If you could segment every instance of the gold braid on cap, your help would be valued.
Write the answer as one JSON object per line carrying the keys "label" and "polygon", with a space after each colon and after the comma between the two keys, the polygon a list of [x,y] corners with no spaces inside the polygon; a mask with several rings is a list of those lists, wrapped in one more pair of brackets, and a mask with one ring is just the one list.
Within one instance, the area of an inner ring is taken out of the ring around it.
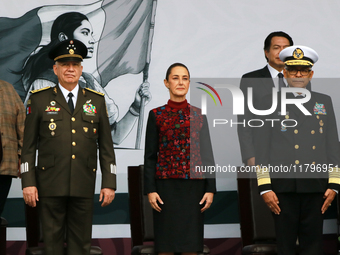
{"label": "gold braid on cap", "polygon": [[285,64],[289,66],[294,65],[308,66],[312,66],[314,65],[311,61],[305,60],[287,60],[289,61],[285,61]]}
{"label": "gold braid on cap", "polygon": [[83,60],[83,57],[81,55],[75,54],[63,54],[65,55],[61,55],[55,58],[54,61],[57,61],[59,59],[68,57],[79,58],[82,60]]}

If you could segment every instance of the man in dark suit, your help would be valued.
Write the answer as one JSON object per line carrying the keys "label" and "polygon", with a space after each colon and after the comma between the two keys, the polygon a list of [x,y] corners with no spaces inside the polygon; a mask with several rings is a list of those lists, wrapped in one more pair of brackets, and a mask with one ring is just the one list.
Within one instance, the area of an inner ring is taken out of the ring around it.
{"label": "man in dark suit", "polygon": [[[287,104],[286,113],[281,107],[281,94],[286,94],[285,89],[278,93],[278,106],[274,112],[268,116],[263,116],[264,126],[254,130],[256,149],[256,158],[258,185],[262,197],[269,208],[273,212],[277,239],[278,254],[295,255],[296,251],[296,240],[299,240],[299,255],[322,255],[322,247],[323,214],[329,207],[340,187],[340,176],[338,166],[340,162],[340,150],[336,122],[331,98],[326,95],[305,90],[313,76],[312,66],[318,59],[318,55],[313,49],[303,46],[292,46],[281,51],[280,57],[285,63],[284,75],[290,87],[296,90],[291,93],[287,93],[287,98],[296,102],[301,102],[304,109],[308,111],[309,115],[294,104]],[[269,109],[272,103],[272,94],[263,98],[260,109]],[[265,121],[269,119],[276,121]]]}
{"label": "man in dark suit", "polygon": [[243,162],[247,165],[255,165],[255,154],[253,130],[252,128],[248,126],[247,121],[254,118],[254,116],[250,111],[247,105],[247,88],[253,88],[253,104],[256,110],[258,108],[261,98],[266,95],[272,93],[272,88],[279,87],[279,81],[283,87],[283,80],[276,77],[280,74],[283,78],[282,72],[285,64],[279,59],[279,53],[286,47],[293,45],[293,40],[289,35],[281,31],[277,31],[268,35],[264,42],[264,51],[265,57],[268,63],[264,68],[244,74],[241,79],[240,88],[245,96],[245,111],[244,115],[238,115],[238,122],[242,122],[245,121],[245,125],[238,125],[238,133],[241,152]]}
{"label": "man in dark suit", "polygon": [[[65,40],[52,49],[49,55],[55,61],[54,72],[58,77],[59,85],[53,88],[46,88],[34,91],[28,101],[21,166],[23,194],[25,202],[29,205],[35,207],[37,200],[41,220],[46,254],[62,255],[64,250],[64,238],[66,233],[67,255],[81,255],[90,254],[90,249],[92,226],[93,200],[97,167],[97,145],[99,149],[99,157],[102,176],[102,186],[100,194],[100,201],[103,201],[102,206],[110,204],[114,198],[116,186],[116,170],[114,150],[104,97],[101,93],[79,87],[78,82],[82,72],[81,60],[87,55],[87,47],[78,40]],[[36,149],[38,149],[38,155],[37,166],[35,166],[36,156]]]}

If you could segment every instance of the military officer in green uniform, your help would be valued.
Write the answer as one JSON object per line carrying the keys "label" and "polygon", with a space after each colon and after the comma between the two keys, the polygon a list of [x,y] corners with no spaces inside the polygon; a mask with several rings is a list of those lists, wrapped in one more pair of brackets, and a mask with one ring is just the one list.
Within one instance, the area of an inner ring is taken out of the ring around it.
{"label": "military officer in green uniform", "polygon": [[[305,255],[323,255],[322,246],[323,215],[330,205],[339,189],[340,185],[340,177],[339,173],[340,155],[339,142],[333,105],[330,97],[320,93],[304,90],[314,75],[312,68],[318,58],[318,54],[311,48],[304,46],[290,46],[280,52],[280,59],[285,63],[284,76],[289,85],[289,89],[283,89],[278,95],[278,108],[269,116],[263,116],[263,119],[269,119],[274,121],[266,121],[263,127],[256,129],[256,142],[257,147],[256,160],[259,191],[268,207],[273,213],[279,255],[296,255],[296,240],[300,241],[298,254]],[[284,92],[286,97],[294,102],[300,101],[309,114],[304,113],[294,104],[287,104],[286,113],[281,107],[281,96]],[[262,100],[262,109],[270,109],[272,102],[272,94]]]}
{"label": "military officer in green uniform", "polygon": [[[49,55],[55,61],[54,72],[58,77],[59,85],[53,88],[46,88],[32,92],[27,108],[21,166],[23,195],[25,202],[30,206],[34,207],[38,204],[45,246],[45,254],[63,255],[66,235],[67,255],[83,255],[90,254],[90,247],[92,227],[93,200],[97,170],[97,147],[99,151],[99,158],[102,177],[102,185],[100,195],[100,200],[103,206],[109,205],[114,198],[116,186],[116,166],[113,145],[107,111],[103,94],[87,89],[79,88],[78,81],[82,71],[81,61],[87,54],[87,47],[78,40],[65,40],[52,49]],[[37,165],[36,164],[36,150],[38,150]]]}

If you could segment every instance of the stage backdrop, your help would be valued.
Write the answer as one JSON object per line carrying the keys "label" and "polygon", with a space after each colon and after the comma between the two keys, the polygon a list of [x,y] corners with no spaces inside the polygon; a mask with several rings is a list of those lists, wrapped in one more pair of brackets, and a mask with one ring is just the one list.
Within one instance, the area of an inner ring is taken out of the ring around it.
{"label": "stage backdrop", "polygon": [[[136,90],[144,82],[149,82],[152,99],[145,107],[145,114],[130,127],[131,131],[127,137],[121,137],[115,146],[118,170],[118,186],[116,199],[111,206],[101,208],[96,195],[93,234],[93,238],[119,238],[130,237],[127,185],[127,166],[143,164],[143,154],[145,127],[147,112],[153,108],[166,103],[169,97],[163,81],[167,67],[174,62],[182,62],[188,66],[193,78],[240,78],[244,73],[264,67],[266,63],[263,52],[263,40],[270,32],[281,30],[291,35],[295,43],[310,46],[319,53],[320,59],[314,69],[316,78],[338,78],[340,53],[338,49],[340,42],[339,26],[340,22],[340,3],[335,1],[301,1],[289,0],[285,1],[249,0],[240,1],[224,0],[102,0],[98,1],[84,0],[11,0],[0,8],[0,79],[7,80],[13,84],[24,101],[32,83],[29,68],[25,68],[30,60],[51,41],[51,28],[57,17],[68,12],[78,12],[87,16],[90,26],[93,55],[84,61],[84,70],[118,107],[113,123],[118,123],[125,115],[134,99]],[[217,179],[218,191],[213,206],[207,213],[205,238],[223,238],[240,237],[236,185],[236,178],[222,176]],[[25,240],[23,202],[20,181],[15,180],[11,189],[3,216],[9,221],[8,240]],[[235,128],[225,132],[231,142],[220,152],[233,165],[237,166],[241,165],[240,151]],[[336,87],[329,88],[325,85],[316,87],[317,91],[330,94],[335,105],[338,123],[340,122],[339,96],[340,88]],[[337,229],[334,212],[326,217],[324,233],[335,233]],[[101,176],[98,170],[96,193],[99,193]],[[138,131],[137,121],[143,122]]]}

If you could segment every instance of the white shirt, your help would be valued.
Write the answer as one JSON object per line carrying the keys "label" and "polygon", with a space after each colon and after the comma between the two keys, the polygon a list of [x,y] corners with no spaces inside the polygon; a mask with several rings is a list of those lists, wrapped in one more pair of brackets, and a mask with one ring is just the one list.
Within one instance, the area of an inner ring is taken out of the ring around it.
{"label": "white shirt", "polygon": [[[271,67],[268,63],[267,66],[268,68],[274,83],[275,86],[278,90],[279,86],[279,80],[278,75],[280,72],[278,72],[275,68]],[[285,83],[287,87],[287,82],[283,76],[283,80]],[[281,72],[282,73],[283,75],[283,72]]]}
{"label": "white shirt", "polygon": [[69,94],[71,92],[73,95],[72,99],[74,107],[75,109],[76,105],[77,99],[79,88],[79,87],[78,83],[72,91],[66,90],[68,89],[65,89],[60,83],[58,84],[60,89],[63,94],[66,101],[67,103],[69,99],[68,93]]}

